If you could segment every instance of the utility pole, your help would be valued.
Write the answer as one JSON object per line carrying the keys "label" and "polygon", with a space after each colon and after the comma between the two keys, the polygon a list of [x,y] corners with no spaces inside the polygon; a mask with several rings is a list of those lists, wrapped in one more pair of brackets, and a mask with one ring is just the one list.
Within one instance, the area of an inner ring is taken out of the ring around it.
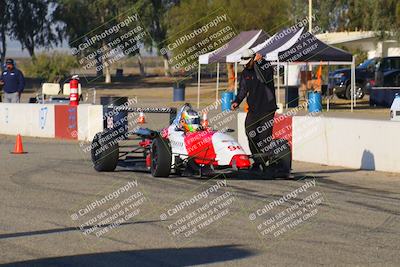
{"label": "utility pole", "polygon": [[[309,33],[312,33],[312,0],[309,0],[309,6],[308,4],[309,10]],[[311,73],[312,69],[312,66],[310,65],[309,64],[308,69]]]}
{"label": "utility pole", "polygon": [[311,34],[312,30],[312,0],[309,0],[309,31]]}

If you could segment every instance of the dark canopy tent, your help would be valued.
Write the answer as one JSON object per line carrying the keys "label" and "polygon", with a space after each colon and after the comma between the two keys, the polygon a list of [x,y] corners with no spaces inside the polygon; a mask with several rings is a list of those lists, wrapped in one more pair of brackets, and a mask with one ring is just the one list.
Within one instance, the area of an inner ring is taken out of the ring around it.
{"label": "dark canopy tent", "polygon": [[[279,66],[280,62],[284,62],[293,64],[299,63],[300,64],[306,63],[310,65],[319,65],[325,62],[329,65],[351,65],[352,74],[351,79],[351,90],[354,91],[355,81],[355,64],[352,54],[324,43],[317,38],[311,33],[306,31],[302,28],[290,27],[279,32],[272,37],[270,42],[266,42],[265,45],[256,47],[256,51],[264,56],[267,61],[276,61],[276,65]],[[279,78],[278,81],[278,103],[280,98],[279,95]],[[351,109],[353,109],[353,98],[351,104]],[[278,72],[279,77],[279,68],[277,68]]]}
{"label": "dark canopy tent", "polygon": [[250,31],[245,31],[240,33],[223,46],[215,50],[205,54],[199,56],[199,64],[203,64],[220,63],[230,62],[234,63],[233,61],[229,61],[228,56],[234,54],[238,53],[240,54],[242,50],[256,46],[264,42],[270,36],[262,30],[252,30]]}
{"label": "dark canopy tent", "polygon": [[265,42],[253,48],[255,51],[265,56],[265,58],[270,61],[291,62],[316,62],[320,61],[339,62],[352,62],[352,54],[324,43],[314,36],[311,32],[304,31],[304,27],[300,28],[293,27],[291,28],[287,28],[277,33]]}
{"label": "dark canopy tent", "polygon": [[293,45],[292,48],[296,49],[287,49],[289,50],[279,52],[279,61],[284,62],[290,61],[307,62],[313,61],[314,62],[324,61],[333,62],[352,62],[352,54],[324,43],[317,38],[312,34],[308,32],[304,32]]}
{"label": "dark canopy tent", "polygon": [[[205,54],[199,56],[198,82],[197,105],[199,108],[200,100],[200,85],[201,65],[206,64],[217,63],[217,74],[216,97],[216,101],[218,101],[219,79],[219,63],[235,63],[235,78],[237,75],[237,63],[240,59],[242,53],[245,49],[252,48],[260,44],[265,42],[269,36],[267,33],[262,30],[251,30],[249,31],[245,31],[240,33],[229,41],[221,47],[215,50]],[[235,79],[235,91],[237,86],[237,82]]]}

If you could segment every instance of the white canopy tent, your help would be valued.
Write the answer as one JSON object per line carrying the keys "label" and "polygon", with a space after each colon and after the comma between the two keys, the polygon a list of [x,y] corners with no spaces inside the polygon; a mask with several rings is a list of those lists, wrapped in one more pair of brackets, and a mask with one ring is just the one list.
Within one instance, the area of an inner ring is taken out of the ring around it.
{"label": "white canopy tent", "polygon": [[216,96],[216,101],[218,101],[219,87],[219,77],[220,63],[235,63],[235,94],[237,91],[237,64],[240,60],[240,56],[245,49],[252,48],[260,44],[265,42],[269,36],[262,30],[253,30],[249,31],[242,32],[235,37],[226,44],[219,48],[215,50],[205,54],[199,56],[198,79],[197,106],[198,109],[200,105],[201,72],[201,65],[215,63],[217,63],[217,73]]}

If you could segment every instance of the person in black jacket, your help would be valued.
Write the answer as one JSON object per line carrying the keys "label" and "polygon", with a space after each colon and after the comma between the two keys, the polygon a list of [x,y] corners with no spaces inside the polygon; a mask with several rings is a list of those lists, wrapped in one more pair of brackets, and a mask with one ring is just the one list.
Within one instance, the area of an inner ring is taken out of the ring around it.
{"label": "person in black jacket", "polygon": [[[246,66],[241,74],[238,93],[231,105],[232,110],[236,109],[247,96],[248,110],[245,122],[245,127],[250,149],[252,154],[268,153],[268,147],[271,143],[274,120],[274,115],[277,108],[276,101],[273,77],[273,69],[269,63],[259,54],[255,54],[251,49],[247,49],[242,54],[241,60],[239,64]],[[255,157],[255,162],[252,169],[258,169],[265,163],[263,157]]]}

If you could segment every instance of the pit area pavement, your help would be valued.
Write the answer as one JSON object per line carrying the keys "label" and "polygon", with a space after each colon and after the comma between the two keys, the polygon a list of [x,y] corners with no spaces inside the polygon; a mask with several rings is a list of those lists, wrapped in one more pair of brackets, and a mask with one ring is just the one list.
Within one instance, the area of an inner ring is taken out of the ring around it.
{"label": "pit area pavement", "polygon": [[[154,178],[146,173],[135,173],[121,169],[111,173],[98,173],[92,167],[89,154],[82,151],[79,142],[32,138],[24,138],[24,149],[29,153],[21,155],[11,155],[15,136],[0,136],[0,264],[7,266],[186,266],[195,265],[226,266],[286,266],[295,264],[299,266],[321,265],[360,266],[398,266],[400,262],[399,250],[400,246],[400,179],[398,174],[340,168],[299,162],[293,162],[293,180],[267,180],[251,177],[244,179],[226,178],[226,189],[235,197],[235,204],[229,207],[229,214],[199,233],[183,240],[175,238],[168,229],[171,220],[162,221],[159,215],[176,205],[176,199],[187,199],[199,192],[198,188],[207,183],[211,185],[225,180],[220,177],[209,180],[196,178]],[[95,199],[99,199],[130,182],[137,182],[146,199],[140,214],[100,237],[84,235],[70,215]],[[320,192],[325,201],[319,205],[317,213],[302,224],[277,237],[262,237],[248,214],[312,181],[316,183],[314,190]]]}

